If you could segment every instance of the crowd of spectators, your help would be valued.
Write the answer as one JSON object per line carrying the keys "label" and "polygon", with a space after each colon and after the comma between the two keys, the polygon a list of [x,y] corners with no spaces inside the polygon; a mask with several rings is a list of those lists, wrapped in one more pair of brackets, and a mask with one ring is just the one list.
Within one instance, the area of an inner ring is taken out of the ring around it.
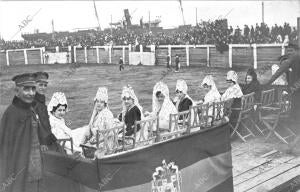
{"label": "crowd of spectators", "polygon": [[298,37],[296,28],[290,26],[287,22],[282,26],[275,25],[271,27],[264,23],[258,24],[255,26],[244,25],[243,30],[237,25],[235,29],[231,26],[227,27],[227,20],[218,20],[214,21],[202,21],[195,26],[186,26],[171,30],[154,30],[150,31],[146,29],[142,30],[118,29],[107,30],[101,31],[91,30],[75,32],[57,32],[49,34],[33,34],[21,35],[25,39],[21,41],[8,41],[0,40],[0,44],[1,50],[38,47],[53,47],[58,46],[62,47],[79,45],[83,46],[108,45],[135,45],[139,44],[144,45],[161,45],[194,44],[212,44],[216,45],[218,50],[223,51],[227,49],[229,44],[274,43],[282,43],[288,39],[291,41],[296,41]]}

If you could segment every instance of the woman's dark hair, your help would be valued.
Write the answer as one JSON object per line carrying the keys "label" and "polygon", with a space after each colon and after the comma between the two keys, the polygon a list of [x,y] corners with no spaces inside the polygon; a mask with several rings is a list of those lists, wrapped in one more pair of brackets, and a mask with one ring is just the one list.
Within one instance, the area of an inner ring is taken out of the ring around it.
{"label": "woman's dark hair", "polygon": [[205,83],[201,86],[204,87],[211,87],[213,86],[206,84],[208,83]]}
{"label": "woman's dark hair", "polygon": [[246,77],[248,75],[252,76],[253,80],[257,80],[257,75],[254,69],[255,68],[249,68],[247,72]]}
{"label": "woman's dark hair", "polygon": [[[103,102],[105,107],[107,107],[107,103],[102,101],[99,102]],[[96,99],[94,102],[95,105],[96,101]]]}
{"label": "woman's dark hair", "polygon": [[58,106],[53,107],[52,111],[50,112],[53,113],[58,109],[56,108],[59,108],[61,106],[65,106],[63,107],[67,108],[67,104],[62,104],[64,105],[61,104],[56,105]]}
{"label": "woman's dark hair", "polygon": [[232,80],[225,80],[228,82],[232,82],[230,83],[236,84],[236,82]]}
{"label": "woman's dark hair", "polygon": [[157,91],[155,95],[157,96],[155,97],[159,97],[160,94],[161,96],[162,92],[161,91]]}

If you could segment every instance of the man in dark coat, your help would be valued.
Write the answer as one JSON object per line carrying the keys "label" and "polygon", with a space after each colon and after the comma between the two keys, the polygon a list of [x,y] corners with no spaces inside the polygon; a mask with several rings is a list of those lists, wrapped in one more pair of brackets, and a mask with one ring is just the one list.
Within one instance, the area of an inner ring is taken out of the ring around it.
{"label": "man in dark coat", "polygon": [[124,70],[124,65],[122,57],[120,57],[119,62],[119,69],[120,71]]}
{"label": "man in dark coat", "polygon": [[47,146],[41,145],[43,138],[47,137],[43,132],[39,131],[40,122],[39,121],[39,117],[34,110],[32,105],[36,91],[36,75],[31,73],[25,73],[27,74],[17,75],[12,79],[16,84],[16,93],[11,105],[8,106],[2,117],[0,127],[0,190],[8,192],[31,192],[40,191],[42,175],[42,167],[41,152],[47,150]]}
{"label": "man in dark coat", "polygon": [[[293,44],[289,44],[288,49],[288,54],[284,57],[282,57],[281,65],[280,67],[267,83],[267,85],[269,85],[285,72],[287,76],[288,86],[290,88],[291,100],[291,119],[293,123],[295,129],[299,129],[300,119],[300,65],[300,55],[299,48],[297,45]],[[296,143],[300,141],[300,134],[296,139],[291,146],[293,148],[296,144]]]}
{"label": "man in dark coat", "polygon": [[179,61],[180,63],[179,57],[180,56],[176,55],[175,62],[176,65],[175,72],[179,72]]}
{"label": "man in dark coat", "polygon": [[167,67],[169,70],[170,66],[170,56],[168,54],[167,59]]}
{"label": "man in dark coat", "polygon": [[33,103],[33,107],[35,111],[38,115],[40,119],[40,123],[39,132],[41,132],[41,134],[46,136],[47,137],[41,139],[41,144],[46,145],[52,150],[59,151],[60,151],[60,147],[56,144],[57,138],[52,134],[51,130],[51,126],[49,121],[49,117],[46,104],[46,99],[45,95],[47,90],[49,74],[45,72],[37,72],[36,74],[35,72],[36,78],[36,92]]}

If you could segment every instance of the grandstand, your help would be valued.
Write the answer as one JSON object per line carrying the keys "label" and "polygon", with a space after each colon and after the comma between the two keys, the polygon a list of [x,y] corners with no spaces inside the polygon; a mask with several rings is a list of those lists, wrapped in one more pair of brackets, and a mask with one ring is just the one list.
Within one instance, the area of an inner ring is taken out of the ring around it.
{"label": "grandstand", "polygon": [[[147,28],[127,29],[107,29],[103,31],[98,31],[93,29],[74,32],[60,32],[48,33],[22,34],[23,41],[7,41],[1,40],[0,46],[2,50],[19,48],[23,48],[55,46],[74,46],[78,45],[85,46],[101,46],[109,44],[118,45],[124,45],[135,44],[137,42],[145,46],[153,44],[158,45],[198,44],[212,44],[217,45],[226,44],[251,44],[282,43],[289,40],[294,41],[298,40],[296,27],[292,28],[287,22],[282,26],[273,25],[271,28],[264,24],[249,27],[248,25],[245,25],[243,31],[239,28],[233,29],[231,26],[227,27],[227,20],[217,20],[213,22],[201,22],[196,25],[198,26],[186,26],[172,29],[152,28],[150,32]],[[219,50],[225,50],[222,46]]]}

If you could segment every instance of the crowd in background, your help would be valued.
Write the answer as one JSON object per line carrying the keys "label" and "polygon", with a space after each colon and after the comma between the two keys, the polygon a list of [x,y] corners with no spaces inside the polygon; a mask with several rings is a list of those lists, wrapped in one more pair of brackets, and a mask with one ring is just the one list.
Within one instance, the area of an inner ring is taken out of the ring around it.
{"label": "crowd in background", "polygon": [[197,44],[215,44],[219,50],[226,50],[229,44],[270,43],[282,43],[285,41],[296,41],[298,37],[296,28],[290,26],[287,22],[282,26],[275,25],[271,27],[264,23],[258,24],[255,26],[244,25],[243,30],[237,25],[235,29],[231,26],[227,27],[227,20],[222,20],[208,21],[202,21],[195,26],[185,26],[180,28],[169,30],[144,30],[116,29],[100,31],[92,30],[73,32],[57,32],[49,34],[45,33],[35,34],[24,34],[21,36],[25,39],[21,41],[6,41],[2,39],[0,41],[1,50],[40,47],[53,47],[58,46],[62,47],[79,45],[83,46],[108,45],[138,45],[162,45]]}

